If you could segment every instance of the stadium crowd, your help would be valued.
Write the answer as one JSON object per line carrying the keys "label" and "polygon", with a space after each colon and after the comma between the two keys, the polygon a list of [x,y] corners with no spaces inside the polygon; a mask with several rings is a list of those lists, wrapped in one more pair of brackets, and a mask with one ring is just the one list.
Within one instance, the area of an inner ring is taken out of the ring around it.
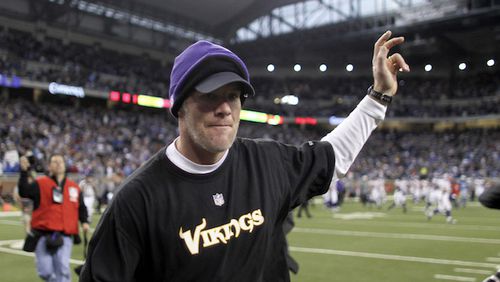
{"label": "stadium crowd", "polygon": [[[165,97],[168,90],[169,76],[171,65],[150,58],[146,55],[138,56],[128,55],[103,48],[97,44],[90,46],[66,42],[44,35],[42,40],[29,33],[3,29],[0,33],[0,74],[15,75],[34,81],[55,82],[105,91],[114,90],[133,93],[140,93]],[[389,108],[388,117],[425,117],[472,116],[498,113],[496,105],[500,100],[500,74],[492,69],[485,72],[472,74],[459,74],[452,78],[430,76],[404,77],[400,80],[399,95],[394,107]],[[353,75],[346,75],[342,77],[326,76],[322,78],[287,78],[281,79],[266,77],[257,77],[252,80],[258,94],[256,100],[248,101],[247,108],[270,113],[291,116],[342,116],[347,115],[365,93],[367,88],[372,82],[372,78]],[[275,99],[290,94],[296,95],[300,99],[299,106],[275,104]]]}
{"label": "stadium crowd", "polygon": [[[464,77],[458,77],[452,80],[441,78],[426,78],[418,77],[404,78],[399,81],[398,99],[394,100],[394,106],[389,108],[387,116],[392,117],[424,117],[473,116],[499,113],[496,105],[500,100],[500,75],[496,73],[480,73]],[[366,92],[366,86],[372,83],[370,77],[328,77],[328,78],[280,80],[268,78],[255,78],[256,91],[262,96],[256,98],[255,102],[250,101],[249,107],[267,112],[292,116],[346,116]],[[275,98],[293,94],[299,98],[299,106],[274,103]]]}
{"label": "stadium crowd", "polygon": [[[91,175],[109,180],[104,184],[112,187],[129,175],[154,153],[178,135],[175,122],[166,111],[108,108],[104,105],[70,107],[55,103],[35,103],[26,99],[0,97],[2,107],[0,127],[0,173],[19,172],[19,156],[28,154],[38,172],[43,172],[47,157],[53,152],[60,152],[67,156],[68,170],[83,175]],[[66,83],[104,91],[116,90],[165,96],[168,90],[168,79],[171,66],[145,56],[128,55],[103,48],[97,44],[90,46],[67,42],[42,34],[36,35],[10,29],[0,29],[0,74],[10,76],[14,75],[34,81]],[[473,177],[500,177],[500,131],[496,129],[437,132],[400,132],[376,131],[351,169],[350,176],[357,179],[364,175],[373,179],[380,177],[391,179],[419,177],[423,170],[430,175],[437,174],[467,175]],[[498,114],[497,104],[500,100],[500,75],[493,70],[481,73],[459,74],[452,78],[433,76],[401,77],[398,97],[388,110],[387,117],[441,117]],[[371,84],[371,78],[347,75],[343,77],[287,78],[257,77],[252,80],[258,95],[246,101],[245,108],[288,116],[346,116],[365,94],[367,85]],[[274,139],[297,145],[307,140],[318,140],[328,131],[319,127],[273,126],[243,122],[238,135],[245,137]],[[300,99],[298,107],[274,103],[275,99],[291,93]]]}
{"label": "stadium crowd", "polygon": [[[84,174],[92,173],[97,176],[109,176],[113,174],[127,176],[164,145],[170,143],[177,135],[176,124],[167,111],[159,110],[136,111],[128,109],[108,109],[103,105],[72,107],[51,103],[34,103],[25,99],[12,98],[0,100],[3,110],[0,115],[0,159],[4,172],[18,172],[18,155],[30,153],[39,172],[43,170],[45,159],[53,152],[63,152],[67,157],[69,171]],[[357,176],[368,175],[377,176],[381,174],[392,179],[418,174],[423,167],[430,173],[450,173],[460,175],[491,177],[500,177],[500,130],[473,130],[437,132],[393,132],[377,130],[373,134],[350,170]],[[238,135],[244,137],[273,139],[297,145],[308,140],[318,140],[328,132],[320,127],[275,126],[243,122]]]}
{"label": "stadium crowd", "polygon": [[168,82],[171,66],[162,64],[158,61],[150,58],[146,55],[140,56],[129,55],[102,48],[98,44],[87,46],[81,44],[64,42],[59,39],[41,35],[43,40],[25,32],[0,29],[0,48],[5,52],[0,52],[0,73],[9,75],[14,74],[35,81],[64,83],[88,88],[108,91],[114,89],[153,94],[151,93],[164,94],[168,92]]}

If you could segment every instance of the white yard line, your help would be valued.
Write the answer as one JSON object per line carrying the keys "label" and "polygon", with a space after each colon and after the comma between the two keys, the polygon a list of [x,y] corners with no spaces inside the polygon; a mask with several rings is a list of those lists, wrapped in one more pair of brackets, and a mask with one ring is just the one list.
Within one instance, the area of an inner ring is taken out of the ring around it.
{"label": "white yard line", "polygon": [[7,220],[0,220],[0,224],[13,225],[17,226],[21,226],[23,225],[21,221]]}
{"label": "white yard line", "polygon": [[[11,254],[24,256],[31,257],[35,257],[35,255],[36,254],[23,251],[4,247],[0,247],[0,252],[5,253]],[[82,264],[85,262],[81,260],[70,259],[70,263],[73,264]],[[6,241],[0,241],[0,245],[4,245]],[[12,242],[13,241],[20,241],[18,240],[8,240]]]}
{"label": "white yard line", "polygon": [[456,276],[439,274],[435,274],[434,277],[436,279],[443,280],[460,281],[471,282],[475,282],[476,280],[476,278],[470,277]]}
{"label": "white yard line", "polygon": [[[20,221],[8,220],[0,220],[0,224],[12,225],[17,226],[21,226],[24,224]],[[93,233],[95,230],[95,228],[90,227],[89,231],[91,232],[89,233]],[[0,241],[0,242],[4,242],[2,241]]]}
{"label": "white yard line", "polygon": [[486,261],[491,262],[500,262],[500,257],[488,257],[487,256]]}
{"label": "white yard line", "polygon": [[[496,268],[498,264],[465,261],[418,257],[383,254],[375,253],[359,252],[335,250],[330,249],[308,248],[290,246],[290,250],[294,252],[312,253],[344,256],[368,258],[390,260],[425,263],[432,264],[450,265],[472,267]],[[22,240],[4,240],[0,242],[0,252],[25,256],[34,257],[34,253],[30,253],[9,248],[3,247],[5,245],[10,245],[22,242]],[[73,264],[81,264],[85,261],[72,259],[69,261]],[[471,281],[469,280],[458,280],[461,281]]]}
{"label": "white yard line", "polygon": [[[439,222],[436,217],[436,222],[443,223],[438,225],[430,223],[406,223],[396,222],[382,221],[384,222],[376,221],[365,220],[351,221],[342,221],[341,225],[354,225],[365,226],[369,225],[399,227],[422,228],[439,228],[455,230],[463,230],[486,231],[500,231],[500,227],[496,226],[476,225],[461,225],[463,224],[452,225],[446,224],[444,217],[441,217]],[[321,222],[330,223],[335,222],[335,219],[328,217],[317,218],[316,220]],[[424,216],[422,216],[422,221],[425,221]]]}
{"label": "white yard line", "polygon": [[349,236],[377,238],[403,239],[422,240],[440,241],[455,242],[478,243],[489,244],[500,244],[500,239],[475,238],[471,237],[441,236],[443,235],[414,234],[408,233],[392,233],[370,232],[355,231],[335,230],[326,229],[304,228],[297,227],[292,230],[292,232],[302,233],[319,234],[326,235]]}
{"label": "white yard line", "polygon": [[23,240],[17,239],[15,240],[4,240],[0,241],[0,246],[8,245],[16,243],[20,241],[24,241]]}
{"label": "white yard line", "polygon": [[479,269],[461,268],[454,268],[455,273],[456,272],[463,273],[482,274],[485,275],[489,275],[494,274],[495,271],[493,270],[485,270]]}
{"label": "white yard line", "polygon": [[418,257],[373,253],[362,252],[346,251],[328,249],[310,248],[306,248],[300,247],[290,246],[290,250],[294,252],[312,253],[319,254],[336,255],[343,256],[358,257],[378,259],[392,260],[399,261],[416,262],[432,264],[449,265],[459,266],[474,267],[486,267],[493,268],[497,267],[497,264],[476,262],[455,260],[442,259],[432,258]]}
{"label": "white yard line", "polygon": [[5,217],[11,217],[20,216],[22,215],[21,211],[13,211],[7,212],[4,211],[0,212],[0,218]]}

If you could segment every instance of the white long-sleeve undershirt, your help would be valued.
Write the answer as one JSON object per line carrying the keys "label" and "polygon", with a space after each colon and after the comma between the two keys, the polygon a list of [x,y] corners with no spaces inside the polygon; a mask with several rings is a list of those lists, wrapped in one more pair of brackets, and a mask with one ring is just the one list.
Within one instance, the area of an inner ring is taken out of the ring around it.
{"label": "white long-sleeve undershirt", "polygon": [[346,175],[348,170],[368,139],[371,133],[384,118],[387,107],[375,101],[367,95],[342,123],[320,140],[327,141],[332,144],[335,156],[335,169],[332,182],[336,179],[340,178]]}
{"label": "white long-sleeve undershirt", "polygon": [[[384,118],[387,107],[366,96],[342,123],[331,132],[321,139],[332,144],[335,156],[335,169],[332,182],[336,179],[343,177],[345,175],[364,145],[371,133]],[[223,162],[227,156],[227,151],[217,163],[210,165],[200,165],[193,162],[182,155],[177,149],[175,145],[177,139],[167,147],[166,154],[169,159],[178,167],[187,172],[197,174],[205,174],[216,170]]]}

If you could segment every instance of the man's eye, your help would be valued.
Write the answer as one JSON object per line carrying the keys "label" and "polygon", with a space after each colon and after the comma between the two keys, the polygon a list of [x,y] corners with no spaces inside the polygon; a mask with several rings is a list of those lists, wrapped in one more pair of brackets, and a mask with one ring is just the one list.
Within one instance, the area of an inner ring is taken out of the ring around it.
{"label": "man's eye", "polygon": [[215,98],[213,94],[209,93],[207,94],[199,95],[198,98],[199,100],[207,102],[214,100],[214,98]]}
{"label": "man's eye", "polygon": [[237,99],[239,99],[240,96],[239,93],[232,93],[228,95],[228,99],[233,101]]}

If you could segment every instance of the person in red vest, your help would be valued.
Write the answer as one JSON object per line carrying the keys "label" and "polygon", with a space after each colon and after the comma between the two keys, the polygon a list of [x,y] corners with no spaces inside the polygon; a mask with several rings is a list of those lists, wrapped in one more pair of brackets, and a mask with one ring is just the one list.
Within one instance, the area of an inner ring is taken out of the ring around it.
{"label": "person in red vest", "polygon": [[18,185],[20,197],[31,198],[34,206],[31,223],[31,230],[38,240],[35,250],[37,271],[39,276],[45,281],[71,281],[70,260],[74,237],[78,237],[79,230],[78,221],[82,222],[82,229],[86,232],[89,228],[86,208],[84,204],[81,190],[77,184],[66,177],[66,169],[64,157],[60,154],[54,154],[49,158],[48,176],[39,177],[31,183],[28,182],[28,171],[30,164],[26,157],[21,157],[20,162],[21,172]]}

